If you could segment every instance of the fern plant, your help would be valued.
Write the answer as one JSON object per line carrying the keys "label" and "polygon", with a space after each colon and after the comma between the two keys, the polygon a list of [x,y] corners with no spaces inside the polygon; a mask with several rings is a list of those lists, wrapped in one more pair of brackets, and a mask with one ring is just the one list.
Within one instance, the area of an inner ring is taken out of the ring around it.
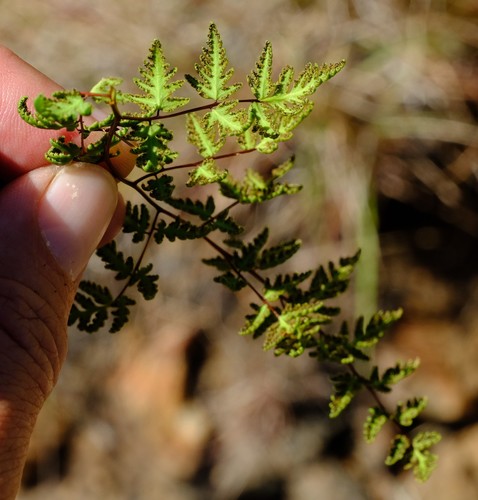
{"label": "fern plant", "polygon": [[[137,258],[125,254],[114,241],[96,251],[105,266],[123,286],[115,295],[108,287],[88,281],[81,282],[69,319],[69,324],[90,333],[106,328],[112,333],[117,332],[127,323],[136,291],[147,300],[153,299],[158,291],[158,278],[151,263],[144,263],[145,247],[167,241],[203,239],[217,254],[202,261],[216,270],[215,281],[236,292],[248,286],[255,298],[240,334],[263,338],[263,347],[277,355],[300,356],[306,353],[321,362],[333,363],[338,367],[332,379],[333,391],[330,401],[330,417],[337,418],[360,391],[368,391],[374,403],[364,424],[364,438],[371,443],[387,422],[396,427],[396,433],[385,463],[412,468],[418,480],[426,480],[435,467],[437,458],[429,449],[441,439],[437,432],[414,432],[418,417],[426,405],[426,398],[411,399],[388,411],[378,395],[389,392],[392,386],[415,371],[419,364],[416,360],[399,363],[381,373],[372,365],[368,376],[357,370],[356,362],[370,361],[369,352],[400,317],[401,311],[377,312],[366,325],[361,317],[352,328],[346,323],[334,328],[333,321],[340,312],[330,301],[346,291],[360,253],[305,272],[281,273],[273,270],[293,257],[302,245],[298,239],[268,246],[269,231],[266,227],[250,240],[243,237],[244,229],[232,215],[236,206],[260,204],[281,196],[296,194],[302,186],[286,182],[283,177],[294,167],[294,157],[286,159],[265,176],[249,168],[239,180],[223,167],[227,158],[254,153],[270,154],[291,138],[295,129],[311,112],[313,105],[311,97],[318,87],[341,71],[346,62],[320,65],[310,62],[298,75],[291,66],[285,66],[274,80],[272,45],[267,42],[247,80],[251,97],[236,97],[242,83],[231,83],[234,71],[229,65],[225,49],[216,25],[211,23],[206,43],[195,67],[195,75],[186,74],[184,79],[176,79],[176,68],[169,65],[159,40],[154,41],[136,80],[137,94],[121,91],[121,78],[103,78],[89,91],[67,90],[36,97],[30,109],[27,96],[21,99],[18,109],[22,118],[35,127],[79,132],[80,145],[63,136],[53,139],[45,156],[48,162],[60,165],[78,161],[103,164],[122,183],[139,193],[142,203],[127,203],[123,230],[141,250]],[[197,151],[197,161],[181,164],[178,152],[172,149],[173,132],[168,128],[168,118],[184,116],[188,143]],[[136,167],[143,172],[133,179],[120,177],[111,160],[118,143],[124,143],[136,157]],[[188,169],[187,186],[217,185],[217,195],[194,199],[177,195],[174,173],[182,169]],[[178,93],[187,81],[202,101],[192,104]],[[90,121],[95,106],[108,107],[109,113],[102,121]],[[216,209],[218,198],[230,200],[225,208]],[[122,111],[124,105],[136,105],[136,112]]]}

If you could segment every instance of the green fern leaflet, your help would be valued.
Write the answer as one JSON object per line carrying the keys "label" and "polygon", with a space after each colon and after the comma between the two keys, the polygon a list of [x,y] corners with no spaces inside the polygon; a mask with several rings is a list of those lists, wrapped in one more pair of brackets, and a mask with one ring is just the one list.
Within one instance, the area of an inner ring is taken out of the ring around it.
{"label": "green fern leaflet", "polygon": [[132,94],[128,96],[128,100],[138,104],[144,109],[148,116],[154,115],[160,112],[170,112],[188,103],[188,98],[172,96],[176,91],[182,87],[184,80],[170,81],[177,71],[177,68],[170,68],[164,56],[161,44],[158,40],[154,40],[149,55],[140,71],[142,78],[135,78],[134,82],[143,93],[141,94]]}

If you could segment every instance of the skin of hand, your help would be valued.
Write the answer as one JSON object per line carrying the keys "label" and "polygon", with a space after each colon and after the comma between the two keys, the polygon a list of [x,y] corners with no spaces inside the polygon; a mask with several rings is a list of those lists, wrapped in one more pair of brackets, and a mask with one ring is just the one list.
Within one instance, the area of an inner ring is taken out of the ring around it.
{"label": "skin of hand", "polygon": [[[120,228],[124,212],[124,204],[112,176],[99,165],[75,164],[63,167],[45,166],[44,153],[48,148],[52,131],[36,129],[23,122],[17,112],[17,104],[21,96],[49,95],[60,87],[8,50],[0,45],[0,500],[14,499],[19,489],[31,435],[39,412],[56,382],[67,351],[67,320],[81,274],[94,250],[100,245],[113,238]],[[115,167],[123,176],[130,168],[127,156],[119,162]],[[58,131],[57,135],[64,135],[65,131]]]}

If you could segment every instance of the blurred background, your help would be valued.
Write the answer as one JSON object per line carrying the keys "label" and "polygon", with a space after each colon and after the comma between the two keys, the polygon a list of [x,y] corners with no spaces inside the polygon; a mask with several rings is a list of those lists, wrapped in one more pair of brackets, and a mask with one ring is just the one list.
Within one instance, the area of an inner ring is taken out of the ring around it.
{"label": "blurred background", "polygon": [[[305,244],[295,265],[304,269],[362,250],[363,256],[352,288],[340,303],[347,318],[379,308],[405,308],[404,318],[377,352],[377,363],[385,368],[398,359],[421,357],[422,366],[412,378],[398,386],[395,396],[429,395],[428,422],[443,433],[438,469],[426,485],[416,484],[410,475],[388,470],[383,464],[390,437],[386,430],[373,446],[362,443],[361,427],[369,400],[360,397],[340,419],[328,421],[327,404],[330,388],[326,372],[309,359],[275,359],[256,342],[237,336],[250,296],[234,296],[210,280],[214,272],[199,262],[210,250],[196,242],[161,246],[154,257],[160,276],[160,295],[154,302],[140,305],[127,329],[117,335],[70,333],[70,355],[57,388],[43,410],[33,441],[19,500],[129,499],[134,500],[269,500],[429,500],[478,498],[478,199],[478,6],[475,0],[243,0],[153,0],[145,1],[0,0],[0,41],[63,86],[87,90],[103,76],[135,77],[153,38],[160,38],[168,60],[183,74],[192,72],[212,20],[218,25],[238,82],[251,70],[266,40],[272,41],[277,71],[286,63],[300,70],[307,61],[330,62],[347,59],[346,69],[317,91],[313,113],[299,128],[289,148],[297,154],[297,168],[290,178],[306,188],[292,199],[275,201],[267,209],[249,214],[253,223],[268,224],[281,237],[301,236]],[[106,280],[93,260],[88,276]],[[250,166],[242,159],[234,168]]]}

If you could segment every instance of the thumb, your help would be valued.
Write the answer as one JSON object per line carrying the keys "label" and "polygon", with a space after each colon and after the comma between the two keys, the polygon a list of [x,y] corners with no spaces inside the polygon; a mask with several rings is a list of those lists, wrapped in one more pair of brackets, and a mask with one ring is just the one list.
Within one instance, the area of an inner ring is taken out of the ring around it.
{"label": "thumb", "polygon": [[[30,344],[38,350],[38,345],[44,348],[35,354],[41,357],[36,364],[48,369],[47,379],[51,387],[57,376],[66,351],[66,323],[80,275],[108,227],[116,208],[118,197],[117,187],[113,178],[102,167],[86,164],[76,164],[60,168],[51,166],[33,170],[11,182],[0,191],[0,309],[2,313],[0,328],[17,342],[17,346],[30,351]],[[0,330],[0,359],[2,354],[2,336]]]}
{"label": "thumb", "polygon": [[0,498],[15,498],[27,452],[29,440],[38,412],[55,383],[66,354],[67,341],[66,330],[67,319],[80,274],[105,232],[115,211],[118,198],[116,183],[106,171],[97,166],[79,164],[62,168],[50,167],[35,169],[14,180],[0,191],[0,464]]}
{"label": "thumb", "polygon": [[41,233],[47,246],[61,268],[73,281],[77,279],[87,264],[89,259],[103,237],[114,215],[118,202],[118,193],[116,183],[110,174],[100,167],[88,164],[79,163],[72,166],[67,166],[57,172],[43,195],[39,205],[38,220]]}

